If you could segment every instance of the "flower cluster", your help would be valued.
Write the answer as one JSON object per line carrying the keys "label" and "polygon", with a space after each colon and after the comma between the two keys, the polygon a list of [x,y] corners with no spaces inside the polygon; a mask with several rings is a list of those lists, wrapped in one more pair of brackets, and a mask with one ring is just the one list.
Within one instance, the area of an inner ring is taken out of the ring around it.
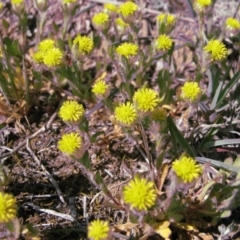
{"label": "flower cluster", "polygon": [[197,178],[199,177],[199,176],[202,172],[202,167],[198,164],[197,163],[195,159],[183,155],[183,156],[180,157],[180,159],[176,160],[172,163],[172,167],[176,174],[179,178],[181,180],[185,183],[187,183],[191,182]]}
{"label": "flower cluster", "polygon": [[156,49],[158,50],[165,51],[169,50],[172,46],[173,42],[171,38],[168,36],[164,34],[159,36],[158,37],[155,41]]}
{"label": "flower cluster", "polygon": [[17,213],[17,209],[16,200],[13,195],[1,192],[0,193],[0,223],[6,223],[10,221],[15,218]]}
{"label": "flower cluster", "polygon": [[134,44],[125,42],[125,43],[122,44],[116,48],[116,52],[121,56],[123,56],[127,58],[133,57],[133,56],[137,55],[138,51],[138,46]]}
{"label": "flower cluster", "polygon": [[156,189],[155,191],[154,187],[154,183],[143,178],[140,178],[137,176],[132,180],[124,187],[123,192],[123,196],[125,203],[129,204],[131,209],[135,209],[140,211],[145,210],[146,210],[154,205],[157,197]]}
{"label": "flower cluster", "polygon": [[235,30],[240,29],[240,22],[235,18],[230,17],[226,19],[226,27],[231,30]]}
{"label": "flower cluster", "polygon": [[74,132],[68,134],[64,134],[60,140],[58,142],[58,149],[62,152],[66,154],[73,154],[76,150],[81,148],[82,144],[82,140],[78,133]]}
{"label": "flower cluster", "polygon": [[125,19],[134,15],[138,9],[138,7],[135,3],[128,1],[120,5],[119,11],[124,18]]}
{"label": "flower cluster", "polygon": [[127,125],[131,125],[137,118],[137,112],[132,103],[128,102],[127,103],[123,103],[118,106],[115,110],[115,116],[116,120],[123,124]]}
{"label": "flower cluster", "polygon": [[137,109],[143,112],[153,111],[157,106],[160,101],[159,97],[157,92],[151,89],[147,88],[143,88],[136,91],[133,97],[133,101],[135,104]]}
{"label": "flower cluster", "polygon": [[61,107],[59,111],[59,115],[62,120],[65,121],[78,121],[82,117],[84,113],[84,109],[82,105],[75,101],[65,101]]}
{"label": "flower cluster", "polygon": [[100,12],[100,13],[95,14],[92,19],[93,24],[97,27],[107,27],[109,23],[109,16],[108,14],[104,12]]}
{"label": "flower cluster", "polygon": [[63,54],[61,50],[59,48],[55,47],[55,42],[51,39],[46,39],[42,41],[41,41],[38,46],[38,51],[34,53],[33,57],[36,62],[39,63],[44,63],[46,66],[51,67],[59,65],[62,62]]}
{"label": "flower cluster", "polygon": [[100,96],[104,95],[107,91],[109,87],[109,86],[104,80],[100,79],[101,80],[96,81],[93,86],[92,88],[92,92],[96,95],[99,96],[100,94]]}
{"label": "flower cluster", "polygon": [[91,222],[88,227],[88,238],[90,238],[92,240],[104,240],[108,238],[110,234],[110,229],[109,225],[107,221],[103,221],[98,219]]}
{"label": "flower cluster", "polygon": [[185,100],[192,102],[195,102],[200,96],[202,92],[200,88],[198,83],[196,82],[185,82],[182,88],[181,89],[181,97]]}
{"label": "flower cluster", "polygon": [[73,44],[73,48],[75,49],[76,47],[77,51],[77,54],[87,55],[88,54],[92,51],[93,47],[94,44],[92,39],[91,38],[86,36],[82,36],[78,35],[75,39],[74,37]]}
{"label": "flower cluster", "polygon": [[205,45],[204,49],[210,56],[212,61],[219,61],[225,59],[227,56],[227,49],[225,45],[221,42],[218,40],[210,40],[206,46]]}

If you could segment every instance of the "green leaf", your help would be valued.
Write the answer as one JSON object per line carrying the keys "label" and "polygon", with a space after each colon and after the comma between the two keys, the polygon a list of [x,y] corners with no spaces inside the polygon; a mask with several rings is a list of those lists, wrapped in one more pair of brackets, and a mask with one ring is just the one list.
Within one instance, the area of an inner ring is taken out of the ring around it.
{"label": "green leaf", "polygon": [[78,163],[79,162],[85,167],[87,167],[85,168],[91,170],[91,164],[88,151],[86,151],[82,157],[83,158],[78,159]]}
{"label": "green leaf", "polygon": [[99,185],[103,183],[103,180],[99,171],[98,170],[95,174],[94,178],[95,178],[96,183],[100,184]]}
{"label": "green leaf", "polygon": [[240,139],[223,139],[225,140],[220,140],[212,141],[208,142],[203,145],[203,148],[208,148],[218,146],[220,146],[234,144],[240,144]]}
{"label": "green leaf", "polygon": [[167,119],[168,125],[173,141],[178,143],[181,147],[189,156],[194,157],[195,155],[194,151],[193,150],[190,145],[189,145],[187,141],[180,132],[176,126],[171,116],[168,116]]}

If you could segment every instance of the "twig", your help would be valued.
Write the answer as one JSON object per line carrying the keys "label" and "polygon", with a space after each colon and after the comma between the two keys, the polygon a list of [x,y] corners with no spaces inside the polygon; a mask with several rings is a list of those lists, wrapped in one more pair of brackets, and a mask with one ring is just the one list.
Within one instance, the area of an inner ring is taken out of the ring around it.
{"label": "twig", "polygon": [[6,158],[10,156],[21,148],[26,145],[27,141],[29,141],[29,140],[34,138],[39,134],[44,132],[49,129],[50,129],[51,126],[57,115],[57,112],[55,112],[51,117],[48,122],[44,125],[37,131],[33,134],[28,137],[24,140],[17,146],[8,153],[4,154],[0,156],[0,159],[2,159]]}
{"label": "twig", "polygon": [[34,153],[29,146],[29,139],[27,139],[26,148],[27,150],[33,158],[38,165],[41,166],[42,169],[44,173],[49,179],[54,186],[59,196],[59,200],[60,199],[62,203],[65,203],[65,201],[63,197],[63,195],[57,183],[50,173],[47,170],[44,165],[42,165],[40,161]]}

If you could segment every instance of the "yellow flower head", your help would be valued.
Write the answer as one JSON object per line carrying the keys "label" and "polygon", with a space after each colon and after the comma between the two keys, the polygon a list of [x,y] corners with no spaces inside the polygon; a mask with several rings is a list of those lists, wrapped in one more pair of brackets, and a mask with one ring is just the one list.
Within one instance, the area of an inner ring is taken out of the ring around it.
{"label": "yellow flower head", "polygon": [[164,34],[159,36],[158,37],[155,41],[156,49],[159,50],[164,51],[169,50],[172,46],[173,42],[171,38],[168,36]]}
{"label": "yellow flower head", "polygon": [[199,176],[202,172],[202,168],[201,167],[196,161],[196,160],[190,157],[185,156],[181,156],[179,160],[178,159],[176,160],[172,163],[172,167],[176,174],[184,183],[188,183],[193,181],[194,180],[199,177]]}
{"label": "yellow flower head", "polygon": [[117,27],[123,29],[129,26],[130,25],[126,23],[120,18],[116,18],[115,21],[115,25],[116,23]]}
{"label": "yellow flower head", "polygon": [[54,44],[54,40],[50,39],[46,39],[42,41],[41,41],[38,46],[38,50],[44,52],[45,52],[50,49],[53,48],[55,43]]}
{"label": "yellow flower head", "polygon": [[64,5],[65,4],[72,3],[76,2],[76,0],[63,0]]}
{"label": "yellow flower head", "polygon": [[116,51],[118,54],[127,58],[137,55],[138,51],[138,46],[134,44],[130,43],[126,43],[126,42],[122,44],[116,48]]}
{"label": "yellow flower head", "polygon": [[110,3],[106,3],[105,5],[104,3],[104,10],[107,12],[117,12],[118,10],[116,5]]}
{"label": "yellow flower head", "polygon": [[157,20],[161,23],[164,21],[165,21],[165,25],[169,26],[170,25],[174,25],[176,20],[175,16],[171,14],[165,13],[161,13],[161,14],[157,16]]}
{"label": "yellow flower head", "polygon": [[225,45],[221,42],[218,40],[210,40],[206,46],[205,45],[204,50],[211,56],[211,60],[214,61],[218,61],[222,60],[227,57],[227,49]]}
{"label": "yellow flower head", "polygon": [[109,22],[109,16],[108,14],[104,12],[100,12],[100,13],[95,14],[92,19],[93,24],[95,24],[97,26],[106,26]]}
{"label": "yellow flower head", "polygon": [[109,87],[109,86],[105,81],[101,79],[101,80],[96,81],[93,86],[92,88],[92,92],[96,95],[104,95],[107,91]]}
{"label": "yellow flower head", "polygon": [[78,47],[79,52],[83,54],[87,54],[92,51],[93,47],[94,44],[92,39],[86,36],[82,36],[78,35],[73,41],[73,44]]}
{"label": "yellow flower head", "polygon": [[83,104],[80,104],[76,101],[65,101],[61,107],[59,111],[59,117],[64,121],[78,121],[82,117],[84,113],[84,109],[82,105]]}
{"label": "yellow flower head", "polygon": [[46,66],[50,67],[57,66],[62,63],[63,54],[59,48],[54,48],[56,47],[52,48],[45,52],[43,60],[43,62]]}
{"label": "yellow flower head", "polygon": [[0,193],[0,223],[6,223],[10,221],[15,218],[17,213],[17,209],[16,200],[13,195],[1,192]]}
{"label": "yellow flower head", "polygon": [[133,208],[140,211],[145,210],[146,210],[154,205],[157,197],[156,189],[155,191],[154,187],[154,183],[143,178],[136,177],[128,183],[127,186],[125,186],[123,190],[123,194],[124,202],[130,205],[131,209]]}
{"label": "yellow flower head", "polygon": [[120,8],[119,10],[123,17],[126,18],[134,15],[138,8],[136,4],[132,2],[128,1],[126,2],[121,5],[120,4]]}
{"label": "yellow flower head", "polygon": [[11,0],[11,3],[15,5],[18,4],[20,4],[24,1],[22,0]]}
{"label": "yellow flower head", "polygon": [[137,109],[144,112],[153,111],[157,106],[160,101],[159,97],[157,92],[151,89],[147,88],[143,88],[136,91],[133,97],[133,100],[136,105]]}
{"label": "yellow flower head", "polygon": [[181,97],[185,100],[192,102],[196,101],[198,99],[202,92],[200,88],[198,83],[196,82],[185,82],[181,89]]}
{"label": "yellow flower head", "polygon": [[91,222],[88,227],[88,238],[90,238],[92,240],[104,240],[108,238],[110,233],[110,229],[109,225],[107,221],[103,221],[98,219]]}
{"label": "yellow flower head", "polygon": [[115,112],[115,116],[116,120],[123,124],[130,125],[137,119],[137,114],[136,110],[133,105],[132,103],[128,102],[127,103],[123,103],[119,105],[121,106],[116,107]]}
{"label": "yellow flower head", "polygon": [[196,10],[202,11],[204,10],[212,4],[212,0],[195,0],[195,6]]}
{"label": "yellow flower head", "polygon": [[240,29],[240,22],[235,18],[230,17],[226,19],[226,24],[227,28],[231,29],[232,30]]}
{"label": "yellow flower head", "polygon": [[44,58],[44,52],[40,51],[38,51],[34,53],[33,56],[34,61],[38,63],[42,63]]}
{"label": "yellow flower head", "polygon": [[0,2],[0,11],[3,7],[3,4],[4,3]]}
{"label": "yellow flower head", "polygon": [[82,140],[78,133],[74,132],[68,134],[64,134],[60,140],[58,142],[58,149],[62,152],[69,155],[74,153],[77,149],[81,148],[82,144]]}

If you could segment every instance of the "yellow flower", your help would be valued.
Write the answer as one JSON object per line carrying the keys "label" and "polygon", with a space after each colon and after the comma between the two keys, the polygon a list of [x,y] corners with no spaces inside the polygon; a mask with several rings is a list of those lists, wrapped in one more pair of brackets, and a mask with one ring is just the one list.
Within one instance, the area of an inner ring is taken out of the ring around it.
{"label": "yellow flower", "polygon": [[80,53],[85,54],[87,54],[92,51],[93,47],[93,43],[94,44],[92,39],[86,36],[82,36],[78,35],[73,41],[73,44],[77,46]]}
{"label": "yellow flower", "polygon": [[109,85],[103,80],[99,80],[95,82],[92,88],[92,92],[97,95],[104,95],[108,89],[109,87]]}
{"label": "yellow flower", "polygon": [[127,58],[137,55],[138,51],[138,46],[134,44],[130,43],[126,43],[126,42],[122,44],[116,48],[116,51],[118,54]]}
{"label": "yellow flower", "polygon": [[126,2],[121,5],[120,6],[119,10],[123,17],[126,18],[131,16],[134,15],[134,14],[137,10],[138,8],[136,4],[132,2],[128,1]]}
{"label": "yellow flower", "polygon": [[212,0],[196,0],[195,2],[195,6],[196,10],[202,11],[208,7],[212,4]]}
{"label": "yellow flower", "polygon": [[97,26],[106,26],[109,22],[109,15],[107,13],[101,12],[96,14],[95,14],[92,19],[92,22]]}
{"label": "yellow flower", "polygon": [[46,39],[42,41],[41,41],[38,46],[38,50],[44,52],[45,52],[50,49],[54,47],[54,40],[50,39]]}
{"label": "yellow flower", "polygon": [[115,117],[119,122],[127,125],[131,125],[136,119],[137,118],[137,114],[136,110],[133,105],[132,103],[128,102],[127,103],[123,103],[115,109]]}
{"label": "yellow flower", "polygon": [[192,102],[196,101],[198,99],[202,92],[200,88],[198,83],[196,82],[185,82],[181,89],[181,97],[185,100]]}
{"label": "yellow flower", "polygon": [[88,227],[88,238],[90,238],[92,240],[104,240],[108,238],[110,234],[110,229],[109,225],[107,221],[103,221],[98,219],[99,220],[96,220],[92,221]]}
{"label": "yellow flower", "polygon": [[77,149],[81,148],[82,142],[82,140],[78,133],[74,132],[66,134],[64,134],[60,140],[58,142],[58,149],[62,152],[69,155],[74,153]]}
{"label": "yellow flower", "polygon": [[154,188],[154,183],[143,178],[136,177],[135,176],[133,180],[132,180],[124,187],[123,192],[123,196],[125,203],[129,204],[131,209],[133,208],[140,211],[145,210],[153,206],[156,200],[157,196],[156,191]]}
{"label": "yellow flower", "polygon": [[33,56],[34,61],[38,63],[42,63],[43,61],[44,56],[44,52],[40,51],[38,51],[34,53]]}
{"label": "yellow flower", "polygon": [[65,101],[61,107],[59,111],[59,117],[64,121],[78,121],[82,117],[84,113],[84,109],[82,105],[83,104],[80,104],[76,101]]}
{"label": "yellow flower", "polygon": [[212,62],[213,61],[217,61],[222,60],[227,57],[227,49],[223,43],[218,40],[210,40],[206,46],[205,45],[204,49],[211,57]]}
{"label": "yellow flower", "polygon": [[110,3],[106,3],[105,5],[104,3],[104,10],[106,10],[108,12],[117,12],[118,9],[117,9],[116,5]]}
{"label": "yellow flower", "polygon": [[4,3],[0,2],[0,11],[3,7],[3,4]]}
{"label": "yellow flower", "polygon": [[62,63],[63,54],[62,53],[60,49],[53,47],[55,48],[52,48],[45,52],[44,56],[43,61],[44,64],[49,67],[56,66]]}
{"label": "yellow flower", "polygon": [[130,25],[126,23],[120,18],[116,18],[115,20],[115,24],[118,25],[116,26],[123,29],[129,26]]}
{"label": "yellow flower", "polygon": [[161,13],[161,14],[157,16],[157,20],[162,23],[165,19],[165,25],[169,26],[170,25],[174,25],[176,20],[175,16],[174,16],[171,14],[165,13]]}
{"label": "yellow flower", "polygon": [[171,38],[168,36],[164,34],[159,36],[158,37],[155,41],[156,47],[156,49],[163,51],[169,50],[172,46],[173,42]]}
{"label": "yellow flower", "polygon": [[143,88],[136,91],[133,97],[133,100],[136,105],[137,109],[144,112],[153,111],[157,106],[160,101],[159,97],[157,92],[151,89],[147,88]]}
{"label": "yellow flower", "polygon": [[14,4],[20,4],[24,1],[22,0],[11,0],[11,3]]}
{"label": "yellow flower", "polygon": [[236,29],[240,29],[240,22],[235,18],[230,17],[226,19],[226,24],[227,28],[228,28],[232,30],[232,29],[235,30]]}
{"label": "yellow flower", "polygon": [[15,218],[17,213],[17,209],[16,200],[13,195],[1,192],[0,193],[0,223],[6,223],[10,221]]}
{"label": "yellow flower", "polygon": [[178,177],[185,183],[191,182],[197,178],[199,177],[199,176],[202,172],[202,168],[196,161],[196,160],[190,157],[185,156],[181,156],[179,160],[178,159],[176,160],[172,163],[172,167]]}

